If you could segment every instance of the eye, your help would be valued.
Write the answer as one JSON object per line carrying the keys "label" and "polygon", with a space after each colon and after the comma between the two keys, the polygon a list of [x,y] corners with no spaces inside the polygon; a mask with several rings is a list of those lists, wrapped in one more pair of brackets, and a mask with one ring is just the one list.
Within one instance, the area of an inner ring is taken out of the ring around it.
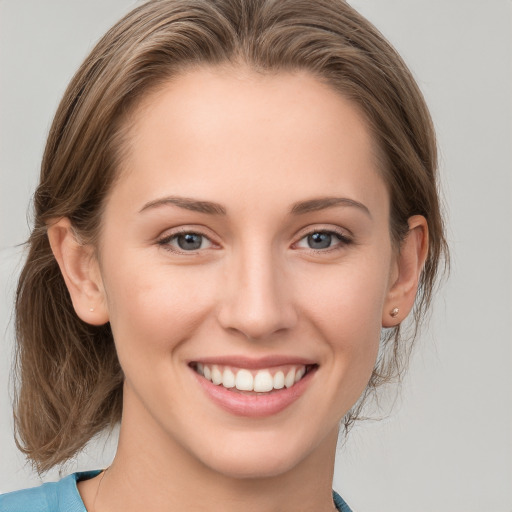
{"label": "eye", "polygon": [[206,236],[199,233],[191,232],[180,232],[164,238],[158,241],[158,244],[177,252],[187,252],[196,251],[212,247],[212,243]]}
{"label": "eye", "polygon": [[299,240],[296,246],[300,248],[304,248],[316,250],[322,250],[335,248],[337,246],[350,244],[351,240],[339,233],[332,231],[316,231],[311,233]]}

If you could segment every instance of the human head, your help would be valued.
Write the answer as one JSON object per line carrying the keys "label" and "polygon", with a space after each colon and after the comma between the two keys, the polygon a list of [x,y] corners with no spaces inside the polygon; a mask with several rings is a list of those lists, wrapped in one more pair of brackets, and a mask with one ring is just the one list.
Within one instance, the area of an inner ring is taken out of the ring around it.
{"label": "human head", "polygon": [[[399,56],[368,22],[342,1],[175,1],[159,0],[142,5],[124,18],[101,40],[76,75],[65,94],[52,125],[42,165],[41,181],[35,197],[35,227],[30,240],[30,253],[19,283],[17,306],[17,327],[23,384],[18,397],[18,431],[28,453],[44,469],[72,456],[92,436],[120,418],[122,377],[108,326],[91,326],[78,320],[47,239],[46,228],[54,219],[69,217],[80,241],[95,243],[101,226],[102,207],[117,176],[116,172],[123,157],[123,144],[131,113],[142,98],[189,67],[242,63],[261,73],[305,69],[357,104],[366,117],[380,155],[382,173],[389,190],[391,201],[390,233],[397,247],[407,232],[407,218],[417,214],[427,217],[430,236],[429,253],[421,283],[416,312],[419,321],[429,303],[444,242],[436,185],[436,147],[430,118],[417,86]],[[408,351],[396,330],[386,332],[382,342],[392,358],[383,357],[368,386],[373,388],[399,370],[400,357]],[[43,420],[38,428],[33,427],[36,414]],[[45,394],[36,394],[36,388],[47,388]],[[68,414],[71,407],[79,414]]]}

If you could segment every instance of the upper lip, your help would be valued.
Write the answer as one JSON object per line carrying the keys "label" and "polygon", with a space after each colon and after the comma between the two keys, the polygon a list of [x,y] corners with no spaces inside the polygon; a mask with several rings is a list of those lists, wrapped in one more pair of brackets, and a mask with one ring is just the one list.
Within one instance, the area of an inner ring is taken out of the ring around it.
{"label": "upper lip", "polygon": [[304,366],[317,364],[316,361],[306,358],[283,355],[271,355],[257,358],[238,355],[231,355],[227,356],[219,356],[194,359],[190,360],[188,364],[197,363],[212,365],[221,365],[249,369],[259,369],[270,368],[275,366],[290,365],[304,365]]}

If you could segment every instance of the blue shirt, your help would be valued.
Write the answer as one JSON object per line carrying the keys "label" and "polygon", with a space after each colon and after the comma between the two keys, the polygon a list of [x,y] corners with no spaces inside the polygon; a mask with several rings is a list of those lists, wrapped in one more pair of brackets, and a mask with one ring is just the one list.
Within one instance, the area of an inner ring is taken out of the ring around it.
{"label": "blue shirt", "polygon": [[[0,512],[87,512],[77,488],[77,482],[91,478],[99,474],[99,471],[90,471],[75,473],[70,475],[57,482],[51,483],[46,483],[40,486],[32,488],[0,495]],[[339,512],[351,512],[351,510],[342,498],[333,490],[333,500]]]}

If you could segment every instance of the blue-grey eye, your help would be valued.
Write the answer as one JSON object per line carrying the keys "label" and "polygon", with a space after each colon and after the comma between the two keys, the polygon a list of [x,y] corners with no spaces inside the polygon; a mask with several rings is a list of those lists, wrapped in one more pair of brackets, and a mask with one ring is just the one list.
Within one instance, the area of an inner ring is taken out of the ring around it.
{"label": "blue-grey eye", "polygon": [[192,252],[212,248],[214,245],[210,239],[207,236],[200,233],[189,231],[182,231],[177,233],[166,236],[158,241],[158,245],[172,252],[178,253]]}
{"label": "blue-grey eye", "polygon": [[333,236],[331,233],[323,232],[318,232],[310,234],[307,237],[308,248],[309,247],[313,249],[323,249],[331,247]]}
{"label": "blue-grey eye", "polygon": [[176,242],[179,248],[185,251],[191,251],[200,249],[203,245],[203,236],[199,234],[195,233],[187,233],[181,234],[175,236]]}
{"label": "blue-grey eye", "polygon": [[336,232],[332,231],[315,231],[305,236],[297,242],[295,246],[302,249],[306,249],[321,250],[334,248],[338,246],[342,247],[351,243],[351,240]]}

